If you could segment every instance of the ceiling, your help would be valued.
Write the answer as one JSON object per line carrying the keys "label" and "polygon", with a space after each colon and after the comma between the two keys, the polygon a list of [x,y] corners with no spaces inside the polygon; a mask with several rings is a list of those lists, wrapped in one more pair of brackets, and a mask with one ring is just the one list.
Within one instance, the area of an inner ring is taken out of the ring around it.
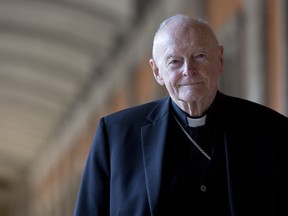
{"label": "ceiling", "polygon": [[0,146],[0,192],[12,182],[18,180],[23,172],[36,155],[52,136],[56,134],[63,121],[69,116],[69,112],[85,92],[90,81],[100,69],[116,51],[117,44],[125,35],[133,23],[133,0],[0,0],[0,7]]}

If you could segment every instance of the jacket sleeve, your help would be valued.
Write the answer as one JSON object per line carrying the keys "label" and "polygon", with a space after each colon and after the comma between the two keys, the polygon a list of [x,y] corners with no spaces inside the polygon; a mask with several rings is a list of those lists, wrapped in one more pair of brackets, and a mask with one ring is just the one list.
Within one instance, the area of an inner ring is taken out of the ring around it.
{"label": "jacket sleeve", "polygon": [[109,215],[109,199],[110,199],[109,195],[110,191],[109,187],[110,185],[110,172],[109,151],[107,135],[105,127],[104,119],[101,119],[97,128],[86,163],[79,191],[74,212],[74,216],[88,216]]}

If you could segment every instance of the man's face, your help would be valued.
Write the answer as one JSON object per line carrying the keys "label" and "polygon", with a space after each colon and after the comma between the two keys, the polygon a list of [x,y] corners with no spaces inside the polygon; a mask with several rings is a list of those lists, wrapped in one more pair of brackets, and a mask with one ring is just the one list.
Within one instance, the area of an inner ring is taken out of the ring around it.
{"label": "man's face", "polygon": [[223,54],[223,47],[219,47],[215,39],[207,28],[202,26],[183,28],[183,26],[173,27],[159,34],[158,41],[156,44],[157,54],[154,60],[150,61],[157,82],[161,85],[165,85],[171,98],[176,102],[195,102],[203,99],[206,100],[212,100],[217,90],[217,85],[219,77],[223,69],[223,62],[222,58]]}

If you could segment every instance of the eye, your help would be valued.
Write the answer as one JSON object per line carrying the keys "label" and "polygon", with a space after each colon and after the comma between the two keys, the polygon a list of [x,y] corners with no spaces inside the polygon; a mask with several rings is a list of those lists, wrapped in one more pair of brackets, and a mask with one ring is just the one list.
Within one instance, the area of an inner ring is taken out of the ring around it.
{"label": "eye", "polygon": [[200,53],[196,55],[195,58],[199,59],[206,58],[208,56],[204,53]]}
{"label": "eye", "polygon": [[173,59],[169,61],[168,60],[167,68],[171,69],[169,70],[174,70],[180,68],[182,64],[182,61],[177,59]]}
{"label": "eye", "polygon": [[167,65],[171,67],[176,67],[181,65],[183,61],[180,59],[176,58],[172,58],[168,60],[168,64]]}
{"label": "eye", "polygon": [[171,65],[172,63],[172,65],[180,63],[180,61],[175,59],[172,60],[168,62],[170,63],[167,64]]}
{"label": "eye", "polygon": [[207,58],[208,57],[206,53],[199,53],[195,54],[193,58],[194,58],[194,61],[200,63],[204,63]]}

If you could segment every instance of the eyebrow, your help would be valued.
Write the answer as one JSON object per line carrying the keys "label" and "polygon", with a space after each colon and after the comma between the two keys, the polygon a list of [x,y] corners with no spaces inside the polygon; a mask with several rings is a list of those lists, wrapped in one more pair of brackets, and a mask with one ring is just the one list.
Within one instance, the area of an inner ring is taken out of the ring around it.
{"label": "eyebrow", "polygon": [[176,57],[180,57],[177,55],[171,54],[167,56],[166,55],[165,59],[175,58]]}

